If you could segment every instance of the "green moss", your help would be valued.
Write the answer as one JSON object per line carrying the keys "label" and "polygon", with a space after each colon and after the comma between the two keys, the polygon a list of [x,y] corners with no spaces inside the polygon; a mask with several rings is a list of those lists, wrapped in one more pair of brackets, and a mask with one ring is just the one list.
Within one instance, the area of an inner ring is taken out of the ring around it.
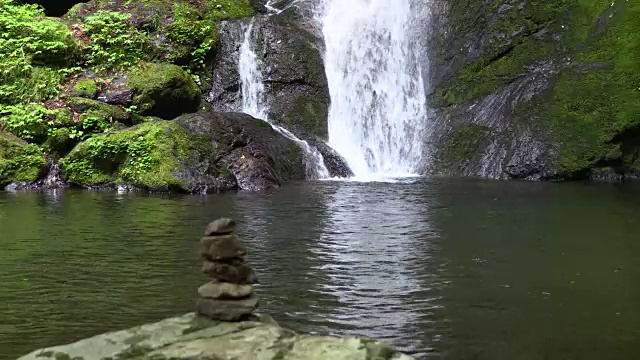
{"label": "green moss", "polygon": [[[542,120],[542,125],[549,130],[551,141],[560,145],[560,156],[554,166],[562,178],[582,177],[595,167],[612,167],[624,174],[635,161],[640,140],[636,135],[640,130],[640,59],[640,2],[614,2],[599,0],[528,1],[523,10],[515,7],[498,16],[495,11],[506,1],[497,1],[490,7],[480,7],[478,2],[464,0],[465,4],[452,6],[452,20],[456,31],[463,33],[479,33],[478,23],[469,19],[476,11],[469,11],[470,6],[476,6],[484,25],[488,27],[489,46],[479,58],[464,64],[456,74],[436,88],[433,105],[441,107],[470,102],[494,92],[528,72],[531,65],[543,61],[563,66],[550,91],[539,95],[544,98],[534,110]],[[543,36],[532,36],[542,29],[547,33]],[[514,122],[524,115],[516,112]]]}
{"label": "green moss", "polygon": [[[492,16],[505,1],[495,2],[492,7],[479,7],[478,12],[487,12],[486,17],[493,19],[488,24],[491,39],[488,43],[488,47],[479,59],[468,62],[452,77],[437,88],[434,105],[441,107],[465,103],[482,97],[492,93],[527,72],[527,67],[535,62],[545,58],[561,57],[564,44],[542,39],[536,39],[532,35],[543,29],[554,31],[561,29],[561,25],[572,7],[569,0],[551,3],[547,1],[535,0],[528,2],[522,10],[515,7],[499,16]],[[461,21],[468,27],[469,22],[466,16],[470,16],[475,11],[468,11],[469,7],[455,6],[456,11],[464,11],[463,15],[454,11],[455,21]],[[458,31],[479,31],[476,29],[463,29]],[[468,6],[478,6],[478,2],[475,3]]]}
{"label": "green moss", "polygon": [[76,83],[76,84],[73,88],[73,95],[75,96],[89,98],[95,98],[98,91],[98,87],[94,79],[82,79]]}
{"label": "green moss", "polygon": [[[594,166],[610,164],[625,156],[625,152],[633,151],[633,144],[623,146],[622,141],[640,130],[640,52],[640,24],[637,20],[640,16],[640,3],[630,2],[617,6],[617,10],[610,8],[611,3],[604,1],[582,2],[581,18],[577,19],[580,23],[590,23],[591,32],[583,32],[579,37],[584,41],[583,46],[575,55],[581,66],[563,70],[554,88],[547,119],[555,139],[562,144],[561,155],[556,166],[560,171],[569,175],[578,174]],[[609,22],[601,32],[594,31],[601,14],[609,17]]]}
{"label": "green moss", "polygon": [[41,151],[36,145],[28,144],[14,136],[8,133],[0,132],[0,187],[12,182],[27,182],[36,181],[42,174],[46,165],[45,158]]}
{"label": "green moss", "polygon": [[208,19],[219,20],[232,19],[252,16],[254,12],[249,0],[205,0],[205,7]]}
{"label": "green moss", "polygon": [[131,115],[120,107],[118,106],[106,104],[102,102],[90,99],[78,97],[72,97],[67,100],[68,105],[82,115],[79,120],[89,126],[94,126],[88,123],[94,122],[100,124],[95,126],[100,127],[97,130],[105,131],[109,128],[108,124],[119,122],[127,124],[130,124],[131,120]]}
{"label": "green moss", "polygon": [[164,55],[164,58],[170,62],[182,65],[195,74],[202,72],[205,68],[205,61],[211,54],[215,44],[218,40],[216,23],[209,18],[206,18],[202,12],[192,5],[185,3],[178,3],[174,5],[173,11],[174,21],[164,30],[167,34],[169,41],[167,44],[159,49]]}
{"label": "green moss", "polygon": [[182,159],[187,158],[194,146],[193,139],[173,122],[167,121],[159,121],[141,124],[125,130],[109,133],[92,138],[80,144],[66,157],[61,160],[62,169],[67,179],[73,183],[83,185],[95,185],[111,183],[129,183],[144,188],[156,190],[166,190],[179,188],[183,185],[181,181],[175,178],[171,173],[180,169]]}
{"label": "green moss", "polygon": [[172,64],[152,63],[145,63],[131,71],[129,75],[128,85],[135,93],[133,103],[141,114],[155,116],[165,119],[171,119],[185,113],[197,111],[200,101],[200,89],[190,76],[180,67]]}
{"label": "green moss", "polygon": [[91,41],[89,48],[89,56],[88,63],[99,70],[123,69],[135,65],[141,61],[147,59],[149,51],[152,45],[150,39],[142,32],[137,29],[128,21],[131,17],[131,14],[115,11],[99,10],[85,19],[84,28]]}
{"label": "green moss", "polygon": [[305,132],[314,136],[318,136],[326,139],[328,135],[327,122],[326,124],[327,115],[327,106],[318,97],[312,96],[305,96],[304,95],[296,99],[293,110],[283,119],[285,124],[292,129],[300,129]]}
{"label": "green moss", "polygon": [[484,150],[491,135],[490,129],[484,126],[471,124],[460,127],[454,130],[448,137],[444,145],[441,149],[438,155],[438,160],[441,164],[441,169],[455,174],[460,169],[464,168],[467,164],[472,162],[482,155]]}

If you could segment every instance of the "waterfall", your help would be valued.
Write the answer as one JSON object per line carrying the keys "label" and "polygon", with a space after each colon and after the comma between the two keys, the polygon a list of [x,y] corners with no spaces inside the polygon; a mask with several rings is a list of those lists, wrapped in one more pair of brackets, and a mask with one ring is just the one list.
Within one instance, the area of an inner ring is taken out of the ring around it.
{"label": "waterfall", "polygon": [[273,124],[268,118],[268,107],[264,98],[264,85],[258,59],[251,42],[251,35],[253,28],[253,19],[249,24],[245,32],[244,39],[239,51],[239,72],[241,81],[242,103],[242,111],[256,118],[261,119],[269,123],[273,129],[296,143],[300,147],[303,152],[306,166],[306,172],[307,178],[314,179],[325,179],[330,177],[329,171],[325,165],[323,157],[318,150],[299,138],[283,127]]}
{"label": "waterfall", "polygon": [[325,67],[331,98],[331,106],[329,116],[329,144],[344,157],[357,178],[384,177],[398,177],[418,174],[423,157],[427,117],[426,94],[418,57],[410,32],[411,8],[410,0],[323,0],[319,17],[325,42]]}

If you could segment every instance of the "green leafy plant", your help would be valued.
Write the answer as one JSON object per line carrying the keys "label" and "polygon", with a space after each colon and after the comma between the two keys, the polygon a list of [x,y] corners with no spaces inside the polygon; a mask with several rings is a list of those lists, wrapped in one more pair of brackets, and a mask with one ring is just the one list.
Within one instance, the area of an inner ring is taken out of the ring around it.
{"label": "green leafy plant", "polygon": [[180,54],[185,58],[172,60],[186,63],[185,69],[189,71],[195,72],[204,70],[206,58],[210,53],[217,39],[216,27],[211,19],[203,19],[196,8],[186,3],[178,3],[174,5],[174,22],[167,29],[168,38],[173,44],[188,50],[188,54]]}
{"label": "green leafy plant", "polygon": [[89,64],[94,66],[99,70],[123,69],[137,64],[140,60],[145,58],[149,44],[149,39],[145,34],[139,31],[127,21],[132,15],[113,11],[100,10],[87,18],[84,25],[84,29],[91,41],[89,48]]}
{"label": "green leafy plant", "polygon": [[55,112],[37,104],[28,104],[30,105],[0,106],[0,114],[6,123],[6,130],[27,141],[41,140],[48,132],[48,127],[52,127],[55,123],[54,117]]}
{"label": "green leafy plant", "polygon": [[78,44],[66,24],[58,20],[46,18],[41,7],[37,5],[22,5],[13,0],[0,0],[0,103],[9,104],[25,103],[44,100],[54,96],[58,93],[60,83],[70,71],[64,66],[75,63],[80,53]]}

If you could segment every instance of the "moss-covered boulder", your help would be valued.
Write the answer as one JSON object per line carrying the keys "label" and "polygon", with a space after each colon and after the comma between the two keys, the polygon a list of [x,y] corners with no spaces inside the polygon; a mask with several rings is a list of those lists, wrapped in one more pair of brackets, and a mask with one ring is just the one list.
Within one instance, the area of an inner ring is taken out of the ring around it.
{"label": "moss-covered boulder", "polygon": [[11,134],[0,131],[0,189],[12,182],[32,182],[37,180],[43,175],[46,165],[45,159],[40,149],[35,145],[29,144]]}
{"label": "moss-covered boulder", "polygon": [[490,3],[478,0],[450,2],[448,7],[434,6],[433,26],[446,31],[432,32],[432,68],[434,89],[431,103],[438,108],[435,123],[437,148],[445,150],[453,143],[459,144],[460,130],[472,124],[486,127],[492,135],[492,141],[468,141],[461,151],[470,155],[450,165],[442,163],[436,171],[447,173],[453,168],[458,175],[475,175],[498,178],[556,179],[623,178],[637,174],[636,165],[640,152],[640,92],[637,87],[640,82],[640,34],[640,4],[636,2],[614,2],[602,0],[573,0],[558,2],[535,0],[515,4],[510,1],[497,0]]}
{"label": "moss-covered boulder", "polygon": [[196,144],[192,144],[188,134],[174,123],[166,121],[144,123],[125,130],[111,132],[92,138],[81,143],[61,161],[62,170],[65,177],[70,183],[87,187],[125,183],[148,189],[165,191],[182,188],[183,184],[171,174],[180,167],[179,161],[188,156]]}
{"label": "moss-covered boulder", "polygon": [[149,359],[202,360],[220,359],[267,360],[323,360],[327,359],[362,360],[410,360],[414,358],[397,351],[384,342],[372,339],[351,337],[347,338],[301,335],[280,326],[268,315],[255,315],[243,322],[218,322],[199,317],[192,313],[181,316],[167,319],[154,323],[95,336],[74,343],[37,350],[17,360],[49,360],[72,359],[94,360],[115,359]]}
{"label": "moss-covered boulder", "polygon": [[201,113],[183,116],[174,121],[161,120],[146,122],[124,130],[108,132],[81,143],[60,162],[64,176],[70,183],[85,187],[111,187],[119,185],[128,185],[153,191],[171,191],[193,193],[214,193],[233,189],[260,190],[279,186],[286,181],[304,179],[304,166],[300,150],[297,145],[279,134],[266,123],[243,114],[228,114]]}
{"label": "moss-covered boulder", "polygon": [[134,91],[133,105],[137,107],[136,111],[143,115],[156,116],[165,119],[171,119],[183,114],[197,111],[200,101],[200,89],[191,77],[180,67],[172,64],[146,63],[128,73],[128,87]]}

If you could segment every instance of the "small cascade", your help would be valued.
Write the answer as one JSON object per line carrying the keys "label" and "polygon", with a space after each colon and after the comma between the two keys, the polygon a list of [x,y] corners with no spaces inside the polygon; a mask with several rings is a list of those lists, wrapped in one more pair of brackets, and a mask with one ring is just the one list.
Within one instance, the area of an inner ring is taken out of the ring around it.
{"label": "small cascade", "polygon": [[410,0],[322,0],[319,17],[325,42],[325,68],[331,96],[331,107],[329,115],[329,144],[345,158],[358,179],[382,177],[401,177],[420,173],[424,156],[428,122],[425,87],[416,48],[415,38],[410,35],[412,10]]}
{"label": "small cascade", "polygon": [[242,112],[246,113],[256,118],[261,119],[269,123],[273,129],[294,142],[299,145],[303,152],[306,166],[306,174],[308,179],[325,179],[330,177],[329,171],[325,165],[323,157],[317,149],[311,146],[305,141],[298,138],[288,130],[271,122],[268,115],[268,106],[264,98],[264,84],[256,53],[252,47],[251,39],[251,35],[253,28],[253,19],[245,31],[244,39],[239,51],[239,72],[241,81],[242,103]]}

